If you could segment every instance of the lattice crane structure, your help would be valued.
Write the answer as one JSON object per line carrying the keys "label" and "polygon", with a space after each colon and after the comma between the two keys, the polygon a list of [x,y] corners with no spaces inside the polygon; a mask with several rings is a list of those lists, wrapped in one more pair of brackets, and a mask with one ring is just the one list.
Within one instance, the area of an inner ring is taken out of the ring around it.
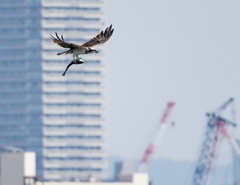
{"label": "lattice crane structure", "polygon": [[225,119],[225,118],[221,117],[221,115],[226,108],[230,105],[232,105],[232,112],[234,116],[235,114],[234,104],[234,100],[235,99],[231,98],[229,100],[213,113],[208,113],[207,116],[209,119],[208,121],[204,139],[199,158],[194,173],[192,181],[192,185],[206,185],[208,181],[209,176],[213,170],[216,162],[218,151],[220,144],[223,138],[226,138],[229,142],[235,151],[238,155],[240,158],[240,149],[238,145],[231,135],[229,133],[227,129],[228,126],[231,126],[236,127],[236,123],[234,123]]}

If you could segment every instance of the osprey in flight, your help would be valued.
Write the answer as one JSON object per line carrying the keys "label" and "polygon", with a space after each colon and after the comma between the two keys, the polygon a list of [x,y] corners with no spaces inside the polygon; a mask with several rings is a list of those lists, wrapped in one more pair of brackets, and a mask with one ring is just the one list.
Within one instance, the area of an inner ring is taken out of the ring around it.
{"label": "osprey in flight", "polygon": [[69,48],[69,50],[59,53],[56,54],[58,55],[67,54],[71,54],[73,55],[73,59],[72,61],[67,67],[63,75],[64,76],[68,68],[73,64],[81,64],[85,62],[80,58],[77,56],[80,55],[94,53],[98,53],[98,51],[92,47],[96,45],[102,44],[109,40],[113,33],[114,29],[112,29],[112,25],[110,25],[110,26],[106,28],[104,32],[103,31],[89,41],[83,44],[84,45],[79,45],[71,43],[65,42],[63,37],[61,34],[61,39],[58,35],[57,32],[55,32],[56,36],[56,38],[54,37],[50,34],[51,37],[50,37],[53,41],[55,43],[59,45],[64,48]]}

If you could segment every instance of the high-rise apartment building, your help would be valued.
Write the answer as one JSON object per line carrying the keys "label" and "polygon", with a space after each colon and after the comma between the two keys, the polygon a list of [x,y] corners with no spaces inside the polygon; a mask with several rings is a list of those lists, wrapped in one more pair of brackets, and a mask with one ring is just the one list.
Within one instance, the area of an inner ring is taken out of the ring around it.
{"label": "high-rise apartment building", "polygon": [[65,77],[61,76],[67,65],[72,59],[72,55],[65,55],[57,56],[56,53],[65,50],[52,42],[49,38],[49,34],[55,35],[55,30],[59,35],[63,35],[66,41],[82,44],[92,38],[107,26],[104,19],[104,0],[0,0],[0,126],[0,145],[19,147],[27,151],[34,151],[37,155],[37,174],[42,176],[47,180],[86,180],[92,177],[106,180],[106,173],[107,163],[104,159],[106,153],[104,136],[105,112],[105,83],[104,68],[105,64],[104,51],[104,45],[96,48],[99,52],[98,54],[91,54],[83,56],[84,64],[71,66]]}

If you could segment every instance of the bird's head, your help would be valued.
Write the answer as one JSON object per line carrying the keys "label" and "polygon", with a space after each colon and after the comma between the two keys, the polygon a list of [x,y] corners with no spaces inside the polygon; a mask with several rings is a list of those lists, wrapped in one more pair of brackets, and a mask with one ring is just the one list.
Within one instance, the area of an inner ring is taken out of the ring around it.
{"label": "bird's head", "polygon": [[88,53],[98,53],[98,51],[94,48],[89,48]]}

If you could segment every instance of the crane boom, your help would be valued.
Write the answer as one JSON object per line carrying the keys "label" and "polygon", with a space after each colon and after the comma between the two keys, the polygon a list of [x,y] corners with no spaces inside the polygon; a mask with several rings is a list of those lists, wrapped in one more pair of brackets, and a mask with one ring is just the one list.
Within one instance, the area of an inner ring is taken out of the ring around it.
{"label": "crane boom", "polygon": [[235,140],[223,126],[222,131],[222,133],[228,140],[230,144],[231,145],[238,156],[240,159],[240,148],[238,144]]}
{"label": "crane boom", "polygon": [[140,166],[138,171],[141,172],[146,171],[148,165],[152,156],[155,151],[155,149],[160,142],[164,134],[166,126],[166,124],[170,115],[175,104],[175,102],[169,102],[168,101],[167,106],[158,126],[158,128],[152,140],[148,146],[141,161]]}

